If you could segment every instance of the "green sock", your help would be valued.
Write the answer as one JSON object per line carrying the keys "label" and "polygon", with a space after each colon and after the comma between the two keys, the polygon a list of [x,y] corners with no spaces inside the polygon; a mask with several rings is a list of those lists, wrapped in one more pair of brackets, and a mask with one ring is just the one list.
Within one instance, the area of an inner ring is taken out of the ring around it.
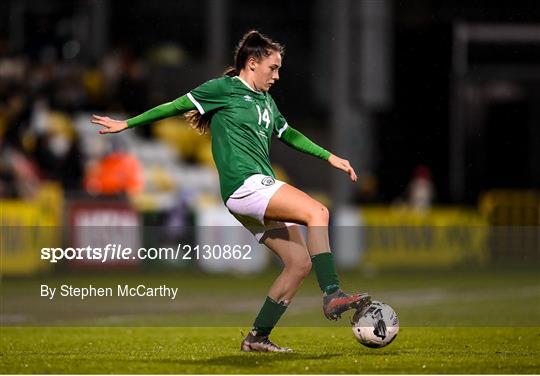
{"label": "green sock", "polygon": [[253,325],[253,329],[258,336],[265,336],[269,335],[272,330],[275,326],[285,311],[288,305],[281,304],[276,302],[268,296],[257,316]]}
{"label": "green sock", "polygon": [[336,270],[334,262],[333,255],[331,252],[325,252],[323,253],[317,254],[311,257],[312,264],[316,274],[319,285],[322,291],[328,295],[338,290],[339,290],[340,284]]}

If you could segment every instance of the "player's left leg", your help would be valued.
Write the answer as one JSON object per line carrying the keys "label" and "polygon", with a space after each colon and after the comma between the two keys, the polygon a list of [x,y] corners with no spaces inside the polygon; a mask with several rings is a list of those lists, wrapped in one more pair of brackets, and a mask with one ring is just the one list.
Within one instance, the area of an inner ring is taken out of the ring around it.
{"label": "player's left leg", "polygon": [[308,248],[319,285],[324,294],[323,301],[323,312],[328,319],[335,320],[341,317],[342,313],[350,309],[362,309],[371,303],[371,297],[367,294],[360,294],[350,295],[343,292],[340,288],[340,283],[329,244],[328,237],[329,212],[325,206],[302,191],[288,184],[284,184],[272,195],[265,212],[265,219],[299,223],[307,225],[308,231]]}
{"label": "player's left leg", "polygon": [[270,289],[267,297],[253,325],[253,329],[243,341],[241,347],[242,351],[273,351],[288,352],[292,349],[279,346],[269,340],[270,333],[283,314],[298,290],[305,277],[309,274],[311,267],[310,257],[302,235],[297,225],[267,231],[262,242],[275,253],[283,261],[283,269],[281,273],[276,279]]}

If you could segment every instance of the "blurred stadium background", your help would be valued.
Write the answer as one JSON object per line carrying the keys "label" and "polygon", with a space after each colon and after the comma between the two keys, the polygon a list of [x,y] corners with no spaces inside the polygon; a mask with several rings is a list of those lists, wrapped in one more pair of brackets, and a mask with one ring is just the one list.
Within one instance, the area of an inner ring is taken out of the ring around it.
{"label": "blurred stadium background", "polygon": [[[205,291],[224,292],[214,286],[229,286],[237,297],[250,273],[263,273],[244,320],[253,314],[278,265],[268,252],[259,251],[253,264],[130,260],[125,265],[85,262],[64,262],[54,265],[38,259],[41,247],[118,243],[155,247],[187,242],[221,241],[246,242],[247,232],[215,229],[236,224],[219,199],[218,182],[211,156],[209,136],[199,136],[178,117],[112,136],[99,136],[89,117],[94,113],[123,119],[184,94],[196,85],[220,74],[231,60],[235,43],[246,30],[254,27],[287,45],[280,83],[271,92],[288,122],[325,147],[349,159],[360,175],[356,185],[320,162],[273,142],[272,158],[278,177],[306,190],[331,208],[334,251],[346,278],[371,287],[365,279],[389,270],[397,288],[406,279],[411,289],[440,281],[443,289],[477,273],[498,288],[489,272],[511,264],[511,276],[522,275],[524,283],[511,288],[523,292],[525,301],[532,302],[533,323],[538,324],[538,279],[535,275],[540,257],[540,7],[533,1],[491,2],[375,1],[246,1],[242,0],[168,1],[47,0],[43,1],[8,0],[0,2],[0,136],[1,274],[3,282],[3,324],[23,324],[48,308],[53,319],[69,308],[37,307],[36,288],[42,281],[111,282],[111,273],[135,280],[143,276],[156,283],[173,275],[189,289],[208,277]],[[98,315],[129,314],[118,307],[94,313]],[[409,269],[429,271],[424,284]],[[443,282],[434,277],[433,270],[450,270]],[[229,281],[240,274],[247,275],[238,282]]]}

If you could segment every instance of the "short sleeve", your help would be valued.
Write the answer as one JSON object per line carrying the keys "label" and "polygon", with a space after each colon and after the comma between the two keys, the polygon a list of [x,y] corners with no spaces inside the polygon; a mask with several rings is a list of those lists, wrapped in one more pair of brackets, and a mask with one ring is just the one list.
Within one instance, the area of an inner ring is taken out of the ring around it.
{"label": "short sleeve", "polygon": [[273,133],[280,139],[283,133],[287,128],[288,124],[286,120],[277,107],[272,97],[271,99],[272,113],[274,118],[273,125],[274,125],[273,129]]}
{"label": "short sleeve", "polygon": [[201,85],[187,93],[187,96],[191,102],[195,105],[200,114],[204,114],[208,112],[214,111],[224,107],[227,105],[230,97],[231,87],[228,83],[227,77],[222,77],[207,81]]}

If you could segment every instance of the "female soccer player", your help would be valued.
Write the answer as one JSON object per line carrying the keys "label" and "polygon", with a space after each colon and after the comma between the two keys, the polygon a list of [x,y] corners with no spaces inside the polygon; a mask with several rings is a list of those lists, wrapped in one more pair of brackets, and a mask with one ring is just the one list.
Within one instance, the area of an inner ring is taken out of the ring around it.
{"label": "female soccer player", "polygon": [[[254,29],[244,35],[236,48],[234,66],[222,77],[210,80],[173,101],[158,106],[128,120],[117,120],[94,115],[91,122],[103,126],[101,134],[113,133],[168,117],[184,114],[194,128],[202,132],[211,131],[213,157],[218,170],[222,198],[227,208],[257,239],[278,255],[284,264],[284,268],[271,287],[251,330],[241,344],[241,351],[267,351],[290,352],[290,348],[278,346],[269,340],[270,333],[292,300],[301,284],[313,265],[323,296],[323,312],[328,319],[336,320],[348,309],[361,309],[372,302],[368,294],[348,295],[342,291],[330,249],[328,233],[329,213],[325,206],[297,188],[276,179],[269,160],[269,152],[272,135],[294,148],[327,161],[334,167],[346,172],[352,181],[356,181],[357,177],[349,162],[332,154],[314,143],[287,123],[268,91],[278,80],[284,50],[282,46]],[[304,239],[297,224],[307,225],[307,245]]]}

